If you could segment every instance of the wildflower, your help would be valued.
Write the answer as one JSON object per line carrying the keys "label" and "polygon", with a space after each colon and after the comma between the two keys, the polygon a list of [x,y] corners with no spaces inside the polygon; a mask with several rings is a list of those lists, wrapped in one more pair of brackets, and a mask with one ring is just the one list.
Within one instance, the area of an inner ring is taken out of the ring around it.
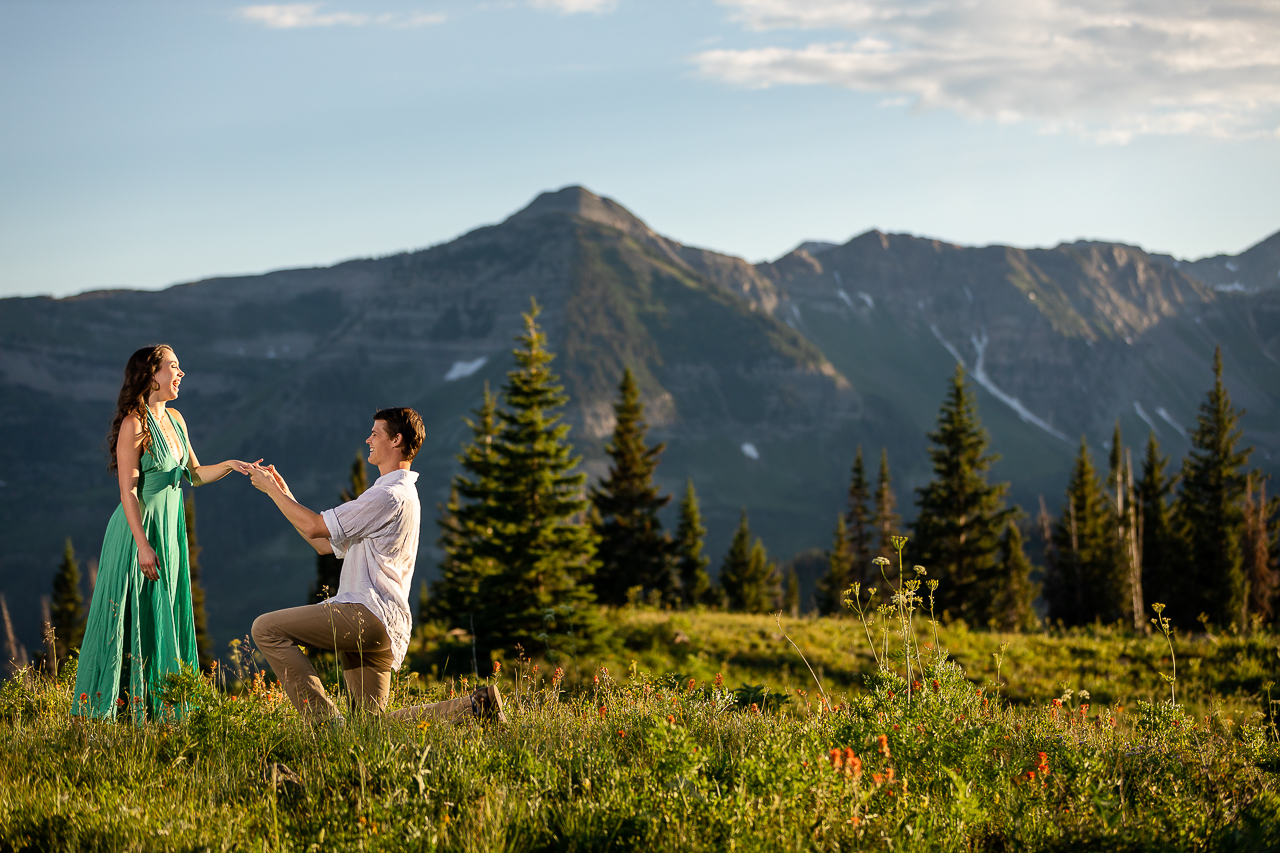
{"label": "wildflower", "polygon": [[695,689],[696,683],[696,679],[690,678],[687,684],[686,689],[687,691],[691,691]]}
{"label": "wildflower", "polygon": [[886,758],[890,758],[890,750],[887,735],[882,734],[878,736],[878,751]]}
{"label": "wildflower", "polygon": [[87,703],[88,696],[87,698],[87,692],[83,692],[80,696],[80,703]]}
{"label": "wildflower", "polygon": [[915,679],[912,683],[912,692],[919,692],[922,688],[922,683]]}
{"label": "wildflower", "polygon": [[1052,704],[1054,708],[1061,708],[1063,703],[1061,699],[1056,698],[1052,700]]}
{"label": "wildflower", "polygon": [[844,763],[846,775],[852,776],[856,778],[860,778],[862,774],[862,763],[859,757],[853,751],[851,747],[844,750]]}
{"label": "wildflower", "polygon": [[1038,752],[1038,763],[1036,767],[1036,770],[1040,775],[1042,779],[1048,776],[1050,771],[1047,760],[1047,753],[1043,752]]}
{"label": "wildflower", "polygon": [[553,675],[553,681],[557,682],[563,679],[564,675],[563,669],[561,667],[557,667]]}
{"label": "wildflower", "polygon": [[886,778],[889,783],[895,782],[895,769],[891,767],[886,769]]}
{"label": "wildflower", "polygon": [[937,679],[932,679],[931,684],[933,691],[936,693],[940,692],[940,687],[939,683]]}
{"label": "wildflower", "polygon": [[621,729],[620,728],[617,732],[618,737],[623,738],[625,738],[625,731]]}
{"label": "wildflower", "polygon": [[752,703],[750,707],[750,712],[756,715],[760,715],[760,709],[757,703]]}
{"label": "wildflower", "polygon": [[600,681],[599,675],[597,672],[593,677],[593,684],[597,686],[599,685]]}
{"label": "wildflower", "polygon": [[675,715],[668,715],[667,720],[668,724],[674,725],[676,721]]}
{"label": "wildflower", "polygon": [[1036,774],[1034,770],[1025,772],[1022,777],[1028,782],[1034,781]]}
{"label": "wildflower", "polygon": [[126,707],[126,703],[125,698],[121,697],[117,699],[117,707],[122,708]]}
{"label": "wildflower", "polygon": [[606,718],[607,714],[607,710],[606,706],[599,706],[598,713],[599,717],[602,719]]}
{"label": "wildflower", "polygon": [[894,724],[892,728],[896,731],[900,730],[900,725],[898,724]]}
{"label": "wildflower", "polygon": [[873,559],[873,564],[881,566],[885,566],[890,565],[890,561],[886,558],[881,556]]}
{"label": "wildflower", "polygon": [[492,670],[492,675],[496,677],[499,673],[501,669],[501,662],[494,660]]}
{"label": "wildflower", "polygon": [[1082,704],[1080,707],[1079,712],[1082,719],[1087,717],[1089,706],[1088,704]]}
{"label": "wildflower", "polygon": [[888,698],[891,700],[895,698],[895,694],[894,691],[890,690],[891,691],[887,691]]}
{"label": "wildflower", "polygon": [[721,673],[717,673],[715,678],[714,685],[717,688],[722,688],[724,683],[723,681],[723,677]]}
{"label": "wildflower", "polygon": [[848,823],[856,827],[860,824],[860,818],[855,814],[849,818]]}
{"label": "wildflower", "polygon": [[837,748],[834,748],[829,751],[828,758],[834,770],[838,771],[842,769],[843,765],[843,753],[841,749]]}
{"label": "wildflower", "polygon": [[878,773],[874,773],[872,777],[874,783],[878,786],[883,783],[883,778],[882,774]]}

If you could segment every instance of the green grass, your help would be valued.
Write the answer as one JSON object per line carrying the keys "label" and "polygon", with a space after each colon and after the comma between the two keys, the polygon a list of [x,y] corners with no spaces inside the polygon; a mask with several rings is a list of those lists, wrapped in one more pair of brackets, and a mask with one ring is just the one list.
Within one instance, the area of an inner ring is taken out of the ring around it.
{"label": "green grass", "polygon": [[[616,645],[598,661],[562,661],[566,681],[553,681],[550,663],[509,662],[497,677],[510,706],[508,725],[397,724],[378,717],[353,718],[339,731],[303,724],[272,685],[250,679],[235,698],[195,675],[174,681],[170,699],[191,709],[179,724],[74,723],[69,717],[71,672],[56,681],[28,673],[0,689],[0,850],[960,850],[1267,850],[1280,845],[1280,756],[1262,688],[1274,675],[1278,643],[1270,634],[1178,640],[1179,706],[1171,705],[1158,643],[1108,628],[1029,636],[999,635],[946,626],[937,638],[964,666],[920,642],[927,671],[911,692],[901,676],[873,669],[860,623],[826,618],[781,621],[823,680],[833,708],[825,710],[804,664],[770,617],[623,610],[611,614]],[[406,668],[395,681],[392,705],[415,703],[470,685],[422,677]],[[412,660],[421,667],[453,648],[427,630]],[[832,766],[833,748],[857,754],[860,774]],[[991,653],[1007,642],[998,691]],[[297,774],[286,781],[270,781],[278,763]]]}

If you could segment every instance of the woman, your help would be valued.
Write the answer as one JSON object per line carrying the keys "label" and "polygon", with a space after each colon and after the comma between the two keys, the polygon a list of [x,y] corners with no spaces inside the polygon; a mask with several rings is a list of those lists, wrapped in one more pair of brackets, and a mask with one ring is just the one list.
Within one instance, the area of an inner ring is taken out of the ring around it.
{"label": "woman", "polygon": [[178,672],[181,665],[198,666],[191,596],[185,523],[180,482],[185,474],[194,487],[218,480],[234,470],[246,475],[253,467],[236,459],[202,467],[190,447],[184,418],[166,404],[177,398],[183,375],[172,347],[162,344],[139,349],[128,360],[109,439],[110,469],[118,474],[121,502],[108,524],[79,660],[72,714],[85,717],[110,718],[121,712],[131,715],[136,724],[165,714],[160,697],[166,674]]}

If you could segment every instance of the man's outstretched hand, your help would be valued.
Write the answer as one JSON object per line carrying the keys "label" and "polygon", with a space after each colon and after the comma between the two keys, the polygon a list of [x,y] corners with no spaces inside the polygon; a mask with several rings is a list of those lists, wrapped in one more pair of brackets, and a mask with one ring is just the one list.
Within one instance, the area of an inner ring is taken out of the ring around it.
{"label": "man's outstretched hand", "polygon": [[282,475],[275,469],[274,465],[263,466],[255,463],[248,472],[254,486],[265,493],[270,494],[275,490],[292,499],[293,495]]}

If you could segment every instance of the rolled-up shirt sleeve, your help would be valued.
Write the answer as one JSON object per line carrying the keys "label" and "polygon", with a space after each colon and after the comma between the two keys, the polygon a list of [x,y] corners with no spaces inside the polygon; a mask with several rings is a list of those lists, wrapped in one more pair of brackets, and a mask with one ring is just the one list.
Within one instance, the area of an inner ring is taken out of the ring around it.
{"label": "rolled-up shirt sleeve", "polygon": [[389,489],[374,488],[367,491],[355,500],[324,511],[321,515],[328,529],[335,556],[344,559],[349,541],[371,537],[394,520],[398,509],[398,502]]}

